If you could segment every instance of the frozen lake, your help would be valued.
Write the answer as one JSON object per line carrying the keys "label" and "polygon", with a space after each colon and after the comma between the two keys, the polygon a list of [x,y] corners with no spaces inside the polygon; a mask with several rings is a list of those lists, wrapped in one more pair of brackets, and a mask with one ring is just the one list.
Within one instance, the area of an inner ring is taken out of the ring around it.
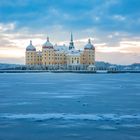
{"label": "frozen lake", "polygon": [[113,140],[140,140],[140,74],[92,74],[48,73],[30,73],[10,74],[6,73],[4,74],[0,74],[0,140],[28,140],[26,139],[35,140],[58,140],[56,139],[65,140]]}

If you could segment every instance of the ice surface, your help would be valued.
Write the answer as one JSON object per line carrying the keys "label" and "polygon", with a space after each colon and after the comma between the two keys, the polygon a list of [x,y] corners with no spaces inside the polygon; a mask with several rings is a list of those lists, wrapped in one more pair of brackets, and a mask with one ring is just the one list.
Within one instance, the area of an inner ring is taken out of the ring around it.
{"label": "ice surface", "polygon": [[29,138],[32,140],[44,140],[48,139],[55,140],[59,139],[64,140],[74,140],[72,139],[81,140],[101,140],[105,139],[118,140],[140,140],[140,74],[88,74],[54,73],[40,73],[32,74],[34,73],[12,74],[5,73],[0,75],[0,139],[12,140],[24,140]]}

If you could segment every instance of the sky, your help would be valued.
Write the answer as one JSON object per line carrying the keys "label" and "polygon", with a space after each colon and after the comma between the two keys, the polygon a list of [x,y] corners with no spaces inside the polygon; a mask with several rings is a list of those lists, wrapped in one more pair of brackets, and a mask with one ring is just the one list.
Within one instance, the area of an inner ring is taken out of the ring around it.
{"label": "sky", "polygon": [[25,64],[25,50],[28,45],[30,40],[32,40],[34,46],[36,46],[37,50],[41,50],[41,46],[46,40],[47,36],[49,36],[50,40],[53,44],[64,44],[69,45],[70,37],[70,33],[73,32],[75,47],[82,50],[90,37],[96,49],[96,61],[102,61],[109,62],[115,64],[123,64],[140,63],[140,1],[138,0],[0,0],[0,63],[10,63]]}

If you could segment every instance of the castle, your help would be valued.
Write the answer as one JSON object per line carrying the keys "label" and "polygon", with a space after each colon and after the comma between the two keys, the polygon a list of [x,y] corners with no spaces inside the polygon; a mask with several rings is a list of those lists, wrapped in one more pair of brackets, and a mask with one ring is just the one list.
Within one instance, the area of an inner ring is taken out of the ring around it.
{"label": "castle", "polygon": [[33,45],[31,40],[29,46],[27,46],[26,51],[26,58],[25,56],[26,65],[27,67],[31,67],[40,66],[45,69],[50,69],[57,70],[61,69],[70,70],[81,70],[94,69],[95,61],[95,48],[92,44],[90,39],[89,39],[87,44],[84,46],[84,50],[76,50],[74,44],[73,40],[73,36],[71,33],[71,39],[68,47],[64,45],[54,45],[49,41],[49,37],[48,36],[46,41],[42,46],[42,51],[36,51],[36,49]]}

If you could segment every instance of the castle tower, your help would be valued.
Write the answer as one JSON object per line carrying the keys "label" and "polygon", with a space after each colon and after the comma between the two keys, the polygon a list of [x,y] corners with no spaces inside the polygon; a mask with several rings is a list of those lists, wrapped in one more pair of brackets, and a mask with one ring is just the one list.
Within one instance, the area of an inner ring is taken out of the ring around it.
{"label": "castle tower", "polygon": [[55,57],[54,52],[54,48],[53,44],[49,41],[49,37],[47,37],[47,39],[45,43],[43,44],[42,49],[42,62],[44,66],[47,66],[55,64],[54,63],[54,59]]}
{"label": "castle tower", "polygon": [[87,67],[90,65],[94,65],[95,63],[95,46],[92,44],[90,39],[88,39],[88,43],[84,46],[83,56],[82,54],[81,59],[82,64],[86,66]]}
{"label": "castle tower", "polygon": [[30,43],[26,48],[26,59],[25,62],[26,60],[26,65],[36,65],[36,48],[32,45],[32,41],[30,39]]}

